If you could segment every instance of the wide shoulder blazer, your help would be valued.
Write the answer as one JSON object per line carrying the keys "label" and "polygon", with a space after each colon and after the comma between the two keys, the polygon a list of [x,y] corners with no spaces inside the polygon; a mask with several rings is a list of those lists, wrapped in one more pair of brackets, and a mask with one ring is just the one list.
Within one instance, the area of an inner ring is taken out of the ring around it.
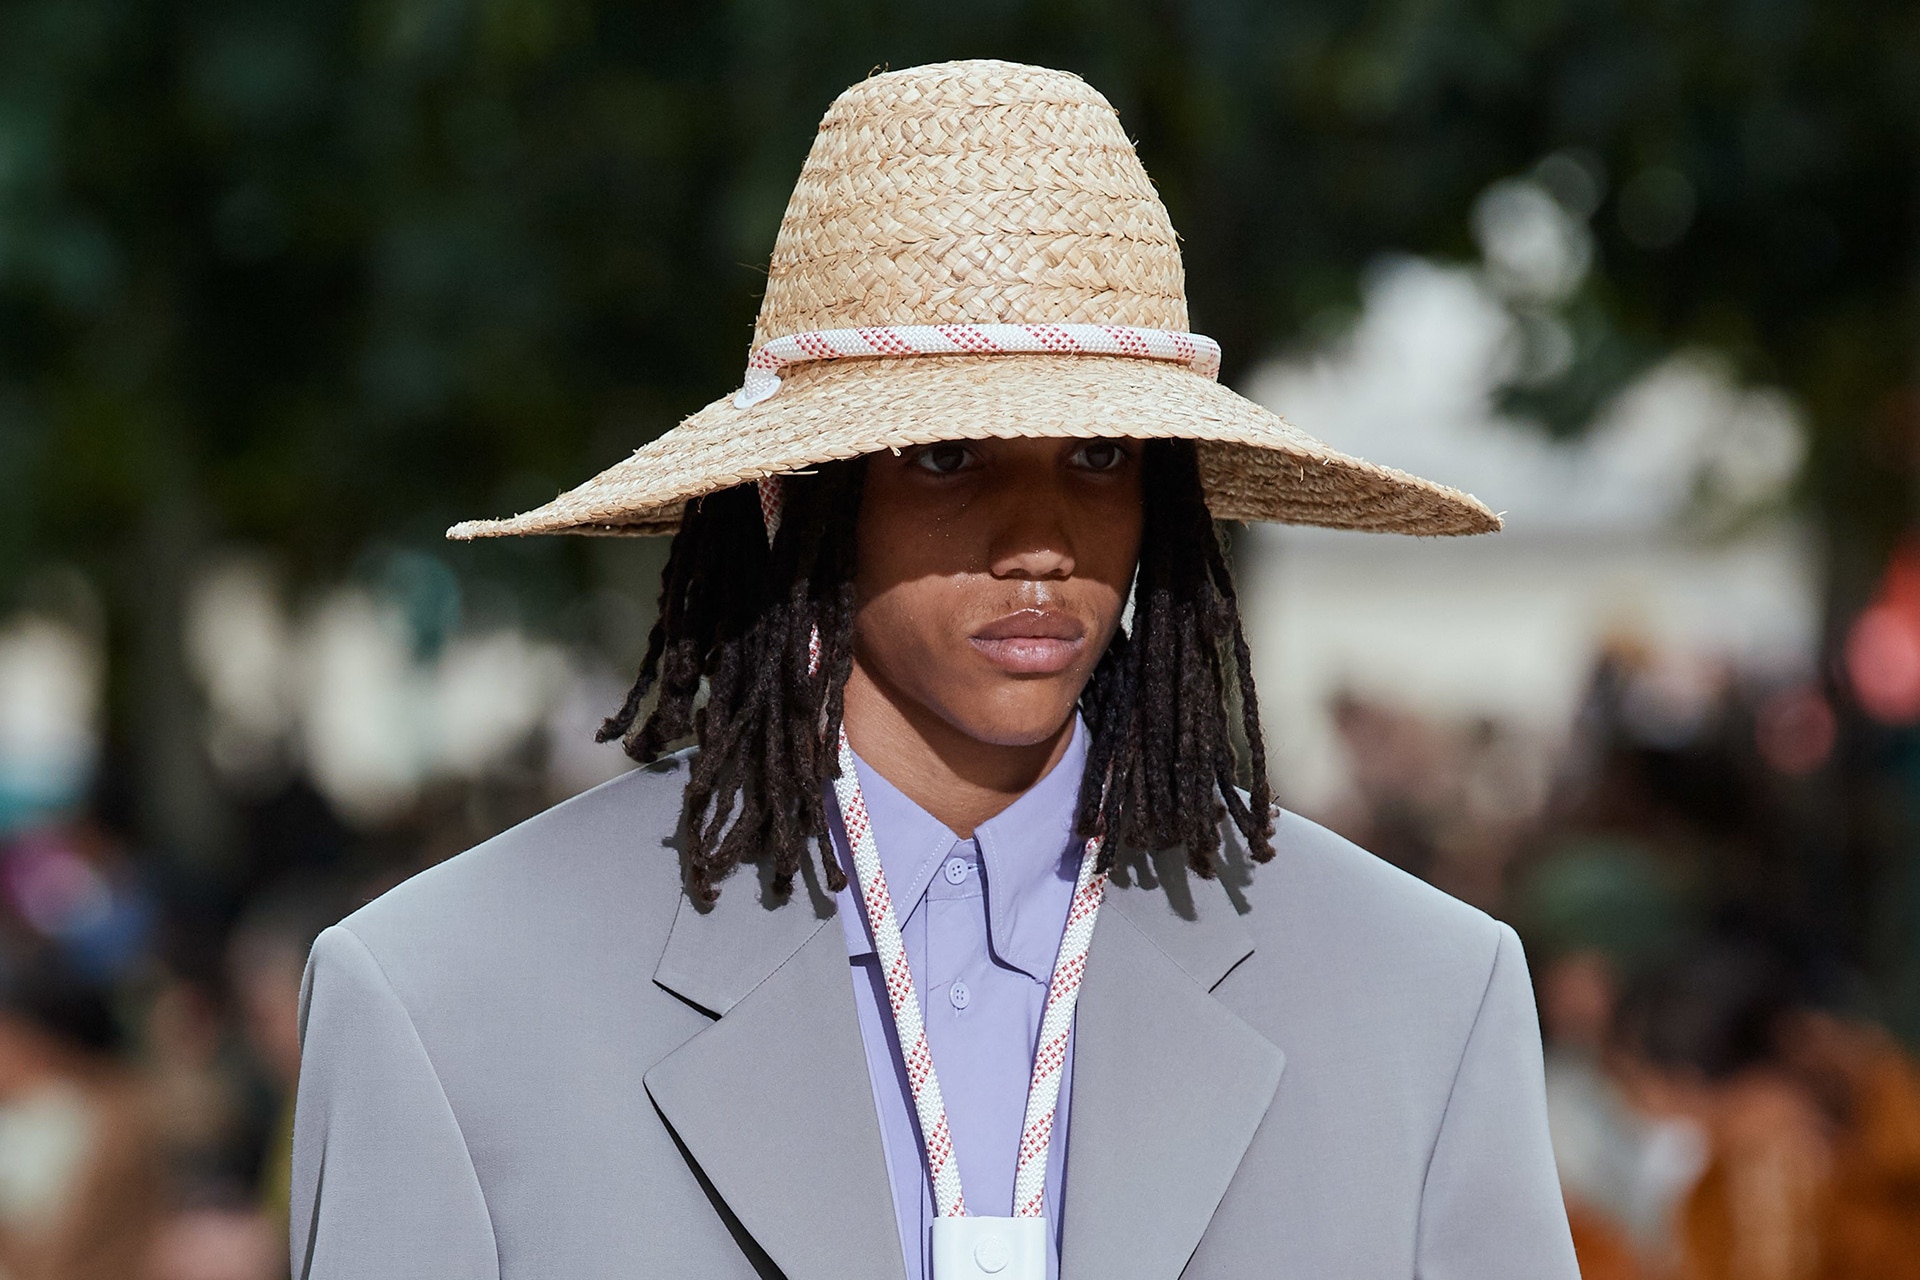
{"label": "wide shoulder blazer", "polygon": [[[675,846],[686,766],[673,759],[589,791],[403,884],[321,935],[308,966],[294,1156],[291,1262],[302,1280],[665,1280],[901,1280],[903,1267],[842,932],[817,884],[771,906],[747,867],[705,912],[684,897]],[[1160,1280],[1241,1277],[1575,1280],[1577,1273],[1547,1136],[1538,1027],[1521,947],[1511,930],[1300,818],[1280,816],[1272,862],[1254,868],[1234,843],[1218,880],[1188,876],[1177,857],[1123,858],[1097,926],[1079,1006],[1063,1212],[1062,1280]]]}

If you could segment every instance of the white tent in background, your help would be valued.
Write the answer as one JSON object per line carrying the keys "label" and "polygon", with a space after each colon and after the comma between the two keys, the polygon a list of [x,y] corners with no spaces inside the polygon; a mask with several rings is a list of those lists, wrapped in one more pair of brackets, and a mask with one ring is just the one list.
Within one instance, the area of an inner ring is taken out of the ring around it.
{"label": "white tent in background", "polygon": [[1515,367],[1518,322],[1478,271],[1401,258],[1379,265],[1365,285],[1361,317],[1335,351],[1272,363],[1249,380],[1250,395],[1335,447],[1466,489],[1506,516],[1505,533],[1466,540],[1428,540],[1269,526],[1253,529],[1241,548],[1242,586],[1275,777],[1286,804],[1313,813],[1340,803],[1348,772],[1327,708],[1342,691],[1443,719],[1487,715],[1549,742],[1566,732],[1602,643],[1627,636],[1662,652],[1766,671],[1803,670],[1811,661],[1818,627],[1815,567],[1807,535],[1785,519],[1742,522],[1738,535],[1713,536],[1701,511],[1764,508],[1781,494],[1798,468],[1803,442],[1790,407],[1781,396],[1739,388],[1710,360],[1683,356],[1655,368],[1623,393],[1581,441],[1564,444],[1494,413],[1491,395]]}

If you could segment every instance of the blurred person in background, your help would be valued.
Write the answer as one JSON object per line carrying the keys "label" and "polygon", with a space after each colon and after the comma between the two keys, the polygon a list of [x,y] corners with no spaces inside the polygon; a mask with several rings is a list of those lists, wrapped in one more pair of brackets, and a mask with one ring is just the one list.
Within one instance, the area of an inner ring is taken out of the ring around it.
{"label": "blurred person in background", "polygon": [[1640,1105],[1652,1112],[1683,1115],[1696,1121],[1708,1138],[1707,1163],[1681,1209],[1681,1275],[1686,1280],[1800,1280],[1904,1280],[1920,1276],[1920,1069],[1909,1052],[1863,1012],[1852,988],[1837,999],[1758,944],[1720,940],[1702,944],[1656,972],[1628,999],[1620,1020],[1623,1056],[1618,1065]]}
{"label": "blurred person in background", "polygon": [[1806,1003],[1784,1013],[1777,1026],[1777,1045],[1781,1063],[1821,1106],[1830,1126],[1830,1177],[1821,1229],[1819,1280],[1913,1280],[1920,1275],[1920,1070],[1911,1054],[1881,1027],[1838,1001],[1835,1007]]}
{"label": "blurred person in background", "polygon": [[1620,1009],[1618,1071],[1636,1105],[1651,1115],[1678,1118],[1698,1125],[1706,1140],[1706,1163],[1678,1212],[1678,1276],[1685,1280],[1815,1280],[1823,1274],[1823,1245],[1833,1153],[1831,1126],[1819,1103],[1778,1052],[1778,1034],[1792,1003],[1792,975],[1771,949],[1747,939],[1708,938],[1646,976],[1629,991]]}
{"label": "blurred person in background", "polygon": [[1552,957],[1539,970],[1536,982],[1546,1044],[1545,1064],[1549,1125],[1576,1252],[1584,1280],[1637,1280],[1645,1274],[1633,1232],[1644,1214],[1642,1178],[1648,1126],[1641,1122],[1600,1066],[1617,985],[1607,956],[1593,950]]}
{"label": "blurred person in background", "polygon": [[159,1206],[160,1166],[141,1091],[133,1077],[114,1059],[121,1042],[106,992],[51,949],[28,940],[0,936],[0,1275],[7,1280],[125,1280],[139,1275]]}
{"label": "blurred person in background", "polygon": [[310,949],[320,933],[348,913],[348,897],[330,882],[303,875],[264,892],[238,919],[228,945],[228,985],[246,1043],[265,1071],[275,1095],[274,1120],[260,1168],[260,1208],[273,1225],[276,1240],[286,1238],[295,1104],[300,1062],[300,1006],[303,974]]}
{"label": "blurred person in background", "polygon": [[1676,1210],[1705,1164],[1705,1137],[1698,1124],[1689,1118],[1648,1116],[1637,1109],[1614,1075],[1614,1033],[1623,985],[1657,961],[1681,923],[1674,895],[1652,854],[1633,840],[1576,835],[1559,840],[1524,876],[1514,902],[1538,964],[1536,984],[1545,1038],[1549,1123],[1581,1268],[1585,1280],[1626,1280],[1667,1275],[1677,1254]]}
{"label": "blurred person in background", "polygon": [[249,1043],[239,992],[231,990],[219,945],[225,931],[195,931],[200,945],[176,944],[157,957],[139,991],[144,1000],[139,1064],[152,1097],[166,1167],[165,1206],[147,1264],[146,1280],[270,1280],[285,1273],[284,1253],[277,1248],[280,1214],[262,1206],[263,1188],[273,1177],[274,1127],[280,1106],[271,1068]]}
{"label": "blurred person in background", "polygon": [[154,1098],[156,1127],[166,1162],[170,1200],[177,1205],[232,1204],[247,1200],[260,1146],[249,1063],[229,1022],[229,1009],[213,983],[181,972],[162,960],[144,985],[138,1064]]}
{"label": "blurred person in background", "polygon": [[167,1203],[149,1258],[144,1280],[271,1280],[288,1272],[285,1251],[293,1103],[297,1084],[300,981],[307,954],[317,933],[346,913],[350,902],[339,878],[325,870],[305,869],[285,874],[239,901],[232,925],[219,933],[204,929],[205,939],[224,939],[223,953],[205,957],[182,947],[157,968],[146,1002],[143,1067],[160,1112],[168,1160]]}
{"label": "blurred person in background", "polygon": [[155,1236],[138,1280],[282,1280],[288,1271],[280,1238],[262,1215],[230,1207],[210,1206],[178,1210],[169,1215]]}

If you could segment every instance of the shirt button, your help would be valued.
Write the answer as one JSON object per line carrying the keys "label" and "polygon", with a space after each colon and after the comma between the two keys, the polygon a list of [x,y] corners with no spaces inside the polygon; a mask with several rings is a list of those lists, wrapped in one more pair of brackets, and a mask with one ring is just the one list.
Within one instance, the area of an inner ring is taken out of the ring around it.
{"label": "shirt button", "polygon": [[964,883],[968,874],[968,864],[960,858],[951,858],[944,864],[943,873],[948,883],[956,886]]}
{"label": "shirt button", "polygon": [[956,981],[949,986],[949,1000],[953,1008],[957,1010],[965,1010],[970,1003],[971,995],[970,990],[964,982]]}

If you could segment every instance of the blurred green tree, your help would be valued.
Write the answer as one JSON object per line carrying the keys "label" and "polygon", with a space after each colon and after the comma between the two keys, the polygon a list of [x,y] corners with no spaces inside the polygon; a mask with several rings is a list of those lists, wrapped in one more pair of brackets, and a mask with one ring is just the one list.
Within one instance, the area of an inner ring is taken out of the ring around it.
{"label": "blurred green tree", "polygon": [[[1225,344],[1229,376],[1352,307],[1359,272],[1382,250],[1470,256],[1469,209],[1488,185],[1556,154],[1577,156],[1589,189],[1568,196],[1597,234],[1596,270],[1561,310],[1575,343],[1563,373],[1512,396],[1553,430],[1576,430],[1623,380],[1660,352],[1705,342],[1801,399],[1815,435],[1804,498],[1829,532],[1845,602],[1910,518],[1920,399],[1914,390],[1920,12],[1896,0],[1825,6],[1810,0],[1451,0],[1099,0],[725,2],[691,5],[559,0],[13,0],[0,9],[0,592],[54,559],[85,568],[108,604],[114,729],[141,762],[148,836],[177,850],[219,841],[180,641],[183,593],[208,548],[233,540],[270,546],[310,580],[341,574],[372,546],[430,547],[454,517],[523,509],[635,447],[737,379],[775,226],[820,111],[836,91],[875,68],[972,55],[1017,58],[1076,69],[1116,101],[1185,234],[1194,321]],[[577,544],[535,542],[459,550],[459,572],[508,579],[537,601],[562,598],[589,570]]]}

